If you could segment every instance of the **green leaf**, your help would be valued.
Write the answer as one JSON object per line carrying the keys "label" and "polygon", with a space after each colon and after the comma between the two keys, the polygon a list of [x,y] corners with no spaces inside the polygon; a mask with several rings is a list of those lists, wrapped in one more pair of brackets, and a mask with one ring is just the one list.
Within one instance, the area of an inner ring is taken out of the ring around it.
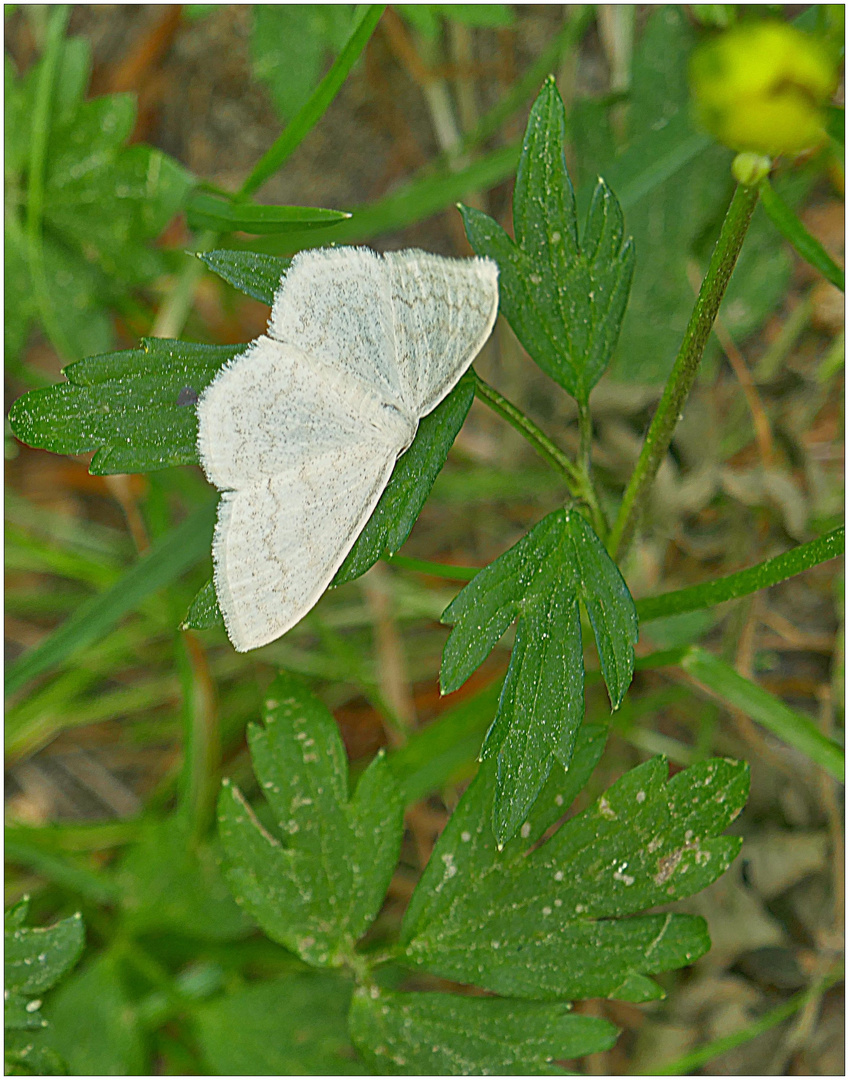
{"label": "green leaf", "polygon": [[210,578],[201,588],[192,602],[181,626],[183,630],[191,629],[196,630],[210,629],[216,626],[223,626],[223,617],[217,599],[213,582]]}
{"label": "green leaf", "polygon": [[[125,615],[133,610],[149,595],[172,582],[210,550],[215,505],[211,501],[197,509],[183,522],[160,540],[110,588],[80,605],[70,617],[38,645],[31,649],[5,670],[5,689],[8,696],[37,676],[59,666],[81,649],[102,637]],[[5,734],[7,751],[11,753],[18,742],[25,740],[26,731],[7,727]]]}
{"label": "green leaf", "polygon": [[67,1063],[71,1074],[86,1076],[111,1075],[145,1075],[149,1070],[137,1011],[129,997],[120,964],[116,956],[107,952],[100,955],[61,986],[45,1007],[50,1026],[45,1033],[45,1040]]}
{"label": "green leaf", "polygon": [[210,269],[243,293],[271,306],[275,295],[291,263],[291,259],[251,252],[225,249],[202,253],[198,253],[197,257]]}
{"label": "green leaf", "polygon": [[568,789],[559,791],[551,779],[540,800],[548,813],[527,830],[527,838],[515,840],[499,854],[484,819],[495,788],[495,767],[485,762],[443,832],[408,907],[400,936],[408,962],[443,977],[515,997],[546,1000],[603,996],[638,1001],[660,996],[660,990],[647,976],[685,965],[706,951],[710,944],[703,920],[678,914],[638,914],[646,909],[691,895],[717,879],[740,850],[740,838],[719,836],[744,806],[748,788],[747,766],[718,758],[702,762],[666,782],[666,761],[658,757],[628,772],[590,808],[567,821],[544,844],[533,846],[547,817],[563,814],[586,778],[571,786],[569,773],[556,779]]}
{"label": "green leaf", "polygon": [[738,673],[727,663],[698,647],[691,647],[680,661],[681,666],[713,695],[726,704],[742,711],[788,745],[801,752],[839,781],[844,779],[845,756],[842,747],[822,733],[811,719],[785,705],[782,701]]}
{"label": "green leaf", "polygon": [[4,1028],[24,1030],[44,1027],[45,1023],[39,1012],[41,1001],[36,997],[49,989],[73,967],[81,955],[84,943],[84,931],[82,919],[79,913],[46,928],[31,928],[24,925],[28,910],[28,900],[24,899],[10,909],[4,917],[4,985],[6,993]]}
{"label": "green leaf", "polygon": [[[731,193],[731,154],[693,127],[686,66],[697,37],[684,9],[673,4],[653,8],[634,50],[627,110],[617,109],[613,121],[608,103],[587,99],[574,101],[569,113],[569,139],[579,206],[587,204],[590,188],[600,173],[616,192],[625,211],[639,262],[610,374],[620,380],[661,384],[669,374],[696,297],[691,281],[695,267],[705,266]],[[723,303],[722,318],[733,335],[739,339],[756,329],[785,294],[792,264],[765,216],[757,211]]]}
{"label": "green leaf", "polygon": [[819,241],[809,233],[797,216],[778,194],[767,178],[760,185],[760,194],[762,203],[767,214],[780,233],[791,243],[801,257],[821,273],[825,278],[842,291],[845,291],[845,273],[834,261]]}
{"label": "green leaf", "polygon": [[333,225],[352,216],[346,212],[329,209],[299,206],[265,205],[227,201],[196,189],[189,198],[186,209],[189,227],[196,230],[208,229],[218,232],[240,231],[255,234],[272,234]]}
{"label": "green leaf", "polygon": [[63,977],[78,960],[84,945],[84,931],[81,916],[77,914],[48,928],[30,928],[25,926],[29,902],[25,897],[6,912],[4,920],[4,997],[4,1061],[6,1074],[29,1075],[61,1075],[67,1072],[64,1060],[45,1044],[44,1030],[49,1024],[39,1011],[42,1004],[41,995]]}
{"label": "green leaf", "polygon": [[293,677],[282,673],[270,688],[264,727],[251,725],[248,735],[254,768],[280,834],[277,838],[264,830],[238,790],[226,783],[219,801],[220,834],[227,858],[227,880],[234,895],[271,938],[290,948],[313,966],[335,966],[342,962],[378,913],[396,863],[401,840],[403,807],[384,756],[378,755],[360,779],[354,798],[349,800],[345,754],[336,724],[328,710]]}
{"label": "green leaf", "polygon": [[416,436],[408,450],[398,459],[389,482],[375,510],[336,575],[333,584],[339,585],[360,576],[384,554],[394,554],[405,542],[422,508],[470,409],[474,396],[474,379],[468,372],[437,408],[421,420]]}
{"label": "green leaf", "polygon": [[4,1045],[5,1075],[27,1075],[38,1076],[67,1074],[67,1067],[62,1058],[49,1047],[40,1044],[42,1040],[36,1040],[25,1031],[13,1030],[6,1033]]}
{"label": "green leaf", "polygon": [[349,1075],[363,1072],[356,1058],[347,1033],[346,1020],[351,994],[350,984],[331,974],[287,974],[271,981],[246,986],[232,993],[194,1007],[192,1019],[201,1051],[213,1074],[234,1076],[269,1075]]}
{"label": "green leaf", "polygon": [[634,262],[633,245],[624,239],[624,222],[618,201],[602,180],[596,187],[583,233],[579,239],[575,198],[564,160],[565,109],[552,77],[544,85],[530,113],[512,201],[515,244],[494,220],[476,209],[461,207],[469,240],[477,254],[495,259],[499,266],[500,308],[528,352],[545,372],[583,404],[612,357],[628,297]]}
{"label": "green leaf", "polygon": [[179,816],[148,822],[118,868],[117,875],[127,925],[135,934],[171,931],[187,937],[213,941],[228,941],[243,937],[253,926],[233,900],[220,869],[221,853],[216,843],[194,841],[188,821]]}
{"label": "green leaf", "polygon": [[250,45],[252,68],[255,78],[266,84],[279,115],[284,119],[292,116],[304,105],[318,82],[325,56],[330,51],[339,52],[351,32],[356,10],[354,5],[258,5],[253,5],[253,22]]}
{"label": "green leaf", "polygon": [[200,394],[227,362],[245,350],[246,345],[214,346],[149,337],[137,349],[91,357],[65,368],[67,382],[29,392],[16,400],[8,416],[14,434],[28,445],[58,453],[97,452],[89,470],[93,475],[150,471],[176,465],[197,463],[197,419],[195,405]]}
{"label": "green leaf", "polygon": [[430,993],[384,993],[374,996],[362,988],[355,993],[350,1016],[351,1037],[376,1075],[563,1075],[562,1070],[552,1065],[553,1059],[569,1059],[611,1048],[618,1033],[612,1024],[600,1018],[572,1015],[568,1005]]}
{"label": "green leaf", "polygon": [[845,545],[845,530],[842,526],[810,542],[794,547],[789,551],[749,568],[699,585],[638,600],[636,606],[640,623],[647,621],[712,607],[720,603],[747,595],[787,579],[814,566],[843,554]]}
{"label": "green leaf", "polygon": [[441,621],[455,625],[444,648],[440,680],[443,693],[455,691],[483,661],[512,622],[518,618],[518,630],[497,714],[484,744],[482,759],[497,758],[498,781],[493,809],[493,827],[500,844],[511,838],[523,821],[550,772],[554,758],[568,769],[576,736],[584,714],[584,673],[579,598],[586,606],[599,651],[602,670],[614,710],[620,704],[632,677],[637,624],[633,601],[618,570],[595,533],[579,513],[561,510],[547,516],[512,548],[477,575],[444,612]]}

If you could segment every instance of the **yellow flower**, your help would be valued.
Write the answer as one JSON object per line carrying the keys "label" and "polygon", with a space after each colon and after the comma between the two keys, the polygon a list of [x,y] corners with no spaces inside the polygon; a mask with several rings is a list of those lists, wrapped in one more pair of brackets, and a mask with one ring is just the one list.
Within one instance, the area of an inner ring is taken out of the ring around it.
{"label": "yellow flower", "polygon": [[825,137],[823,107],[835,90],[837,79],[836,64],[826,47],[819,41],[784,23],[765,21],[742,24],[697,48],[691,58],[690,81],[699,117],[704,126],[721,142],[734,149],[772,155],[800,152],[819,145]]}

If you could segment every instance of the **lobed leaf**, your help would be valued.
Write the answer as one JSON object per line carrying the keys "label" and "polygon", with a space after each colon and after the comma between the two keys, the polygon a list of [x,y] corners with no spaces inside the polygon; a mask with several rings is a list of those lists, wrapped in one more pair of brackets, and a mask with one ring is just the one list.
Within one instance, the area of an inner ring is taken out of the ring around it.
{"label": "lobed leaf", "polygon": [[546,81],[530,113],[516,179],[513,203],[515,242],[489,216],[468,207],[461,207],[468,238],[477,254],[492,257],[499,265],[500,308],[529,354],[545,372],[584,405],[612,357],[628,298],[634,263],[634,245],[625,240],[623,216],[615,196],[600,179],[595,191],[583,233],[579,238],[575,197],[563,154],[565,135],[565,109],[552,77]]}
{"label": "lobed leaf", "polygon": [[24,898],[5,913],[4,922],[4,969],[5,1005],[4,1028],[23,1030],[45,1027],[45,1023],[39,1012],[41,1002],[36,997],[49,989],[76,964],[82,952],[84,941],[82,916],[78,913],[49,927],[27,927],[25,923],[28,911],[28,899]]}
{"label": "lobed leaf", "polygon": [[222,366],[246,349],[246,345],[216,346],[148,337],[138,349],[95,356],[66,367],[67,382],[29,392],[16,401],[8,414],[13,433],[28,445],[58,453],[81,453],[97,451],[89,469],[93,475],[148,471],[198,462],[196,400]]}
{"label": "lobed leaf", "polygon": [[352,1039],[375,1074],[388,1075],[562,1075],[562,1070],[552,1065],[553,1060],[579,1057],[611,1048],[618,1033],[611,1023],[601,1018],[571,1015],[569,1005],[429,993],[382,993],[376,996],[363,989],[354,993],[349,1022]]}
{"label": "lobed leaf", "polygon": [[454,624],[442,654],[441,684],[443,692],[455,691],[482,662],[511,623],[518,618],[516,639],[496,716],[483,745],[482,760],[496,758],[497,778],[492,819],[497,840],[503,844],[515,834],[549,775],[554,758],[568,769],[577,732],[584,716],[584,674],[579,599],[584,601],[598,646],[602,669],[613,707],[617,708],[632,678],[637,625],[634,603],[618,570],[592,529],[578,512],[561,510],[547,516],[513,547],[478,574],[444,612],[441,621]]}
{"label": "lobed leaf", "polygon": [[665,759],[656,758],[627,773],[590,808],[565,823],[545,842],[529,851],[533,834],[498,853],[483,817],[496,783],[494,766],[484,763],[441,836],[409,906],[401,931],[406,960],[439,976],[522,998],[547,999],[604,996],[639,1001],[659,996],[660,990],[647,976],[687,964],[709,948],[709,939],[702,919],[672,914],[636,915],[648,908],[693,894],[721,876],[739,850],[741,839],[716,835],[743,809],[748,788],[747,766],[717,758],[692,767],[667,784]]}
{"label": "lobed leaf", "polygon": [[[575,100],[570,107],[568,131],[579,209],[588,205],[590,190],[600,172],[615,191],[627,215],[641,269],[634,280],[610,374],[620,380],[661,385],[667,378],[688,322],[695,296],[690,279],[693,265],[705,267],[731,193],[730,154],[693,125],[686,66],[697,36],[685,10],[677,5],[654,6],[634,47],[627,113],[612,123],[609,103],[598,99]],[[733,337],[741,339],[755,330],[785,294],[792,263],[764,213],[757,209],[723,304],[723,317]],[[789,182],[797,188],[807,182],[799,173]]]}
{"label": "lobed leaf", "polygon": [[280,836],[267,833],[237,789],[225,782],[219,803],[220,833],[226,856],[228,882],[235,897],[272,938],[291,949],[313,966],[338,966],[377,914],[396,863],[401,840],[403,805],[384,758],[379,755],[361,778],[353,799],[348,798],[345,752],[335,723],[329,711],[293,677],[282,673],[269,690],[264,727],[252,726],[248,731],[254,767]]}
{"label": "lobed leaf", "polygon": [[83,923],[79,913],[48,928],[30,928],[25,926],[30,901],[25,897],[6,912],[4,920],[4,1070],[6,1074],[40,1075],[60,1075],[68,1072],[64,1060],[45,1041],[48,1022],[41,1014],[41,995],[63,977],[78,960],[84,945]]}

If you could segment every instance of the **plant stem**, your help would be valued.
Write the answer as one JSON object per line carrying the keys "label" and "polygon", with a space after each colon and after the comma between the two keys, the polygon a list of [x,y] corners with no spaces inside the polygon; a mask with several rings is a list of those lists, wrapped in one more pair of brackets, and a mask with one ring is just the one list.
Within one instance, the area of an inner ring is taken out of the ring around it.
{"label": "plant stem", "polygon": [[578,467],[581,477],[581,495],[590,510],[593,521],[593,526],[597,534],[604,540],[608,533],[608,526],[593,483],[591,467],[592,429],[592,422],[588,404],[578,401],[579,446]]}
{"label": "plant stem", "polygon": [[758,198],[758,188],[738,185],[733,195],[671,374],[652,421],[639,458],[625,492],[618,516],[608,540],[608,549],[617,561],[621,561],[633,538],[647,495],[670,444],[685,403],[694,382],[707,340],[735,265]]}
{"label": "plant stem", "polygon": [[484,403],[514,427],[547,462],[566,479],[570,492],[575,498],[581,497],[582,479],[577,468],[562,450],[551,440],[520,410],[472,370],[475,381],[475,394]]}

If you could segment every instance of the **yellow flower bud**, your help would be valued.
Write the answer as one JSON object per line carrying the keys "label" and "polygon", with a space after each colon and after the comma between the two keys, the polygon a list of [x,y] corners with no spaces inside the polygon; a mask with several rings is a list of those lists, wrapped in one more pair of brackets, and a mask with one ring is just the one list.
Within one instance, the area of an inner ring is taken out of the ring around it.
{"label": "yellow flower bud", "polygon": [[741,24],[697,48],[690,60],[690,82],[701,123],[720,141],[733,149],[771,155],[800,152],[819,145],[825,137],[823,106],[836,88],[837,74],[835,61],[821,42],[787,24],[766,21]]}

